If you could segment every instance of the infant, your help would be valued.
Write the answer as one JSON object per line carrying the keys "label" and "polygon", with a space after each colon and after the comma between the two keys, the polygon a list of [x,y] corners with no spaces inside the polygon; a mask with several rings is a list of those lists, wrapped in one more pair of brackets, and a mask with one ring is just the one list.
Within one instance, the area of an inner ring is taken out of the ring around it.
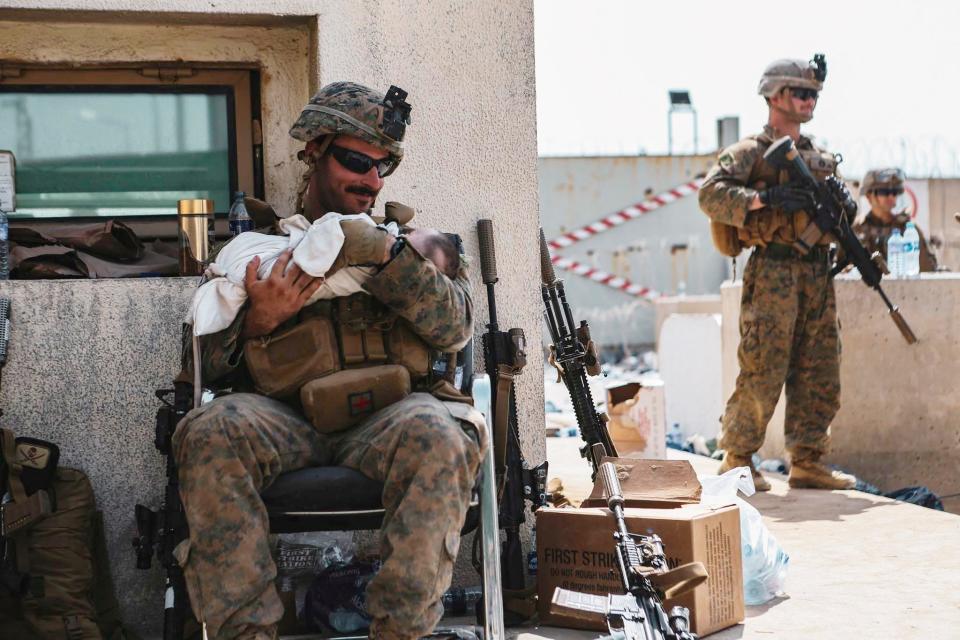
{"label": "infant", "polygon": [[[278,224],[282,235],[270,235],[254,232],[243,232],[222,248],[214,262],[209,265],[205,274],[208,279],[196,290],[186,322],[192,324],[194,334],[199,336],[218,332],[230,326],[247,299],[244,278],[247,265],[255,256],[261,259],[257,275],[261,280],[268,277],[277,259],[283,251],[293,248],[291,264],[296,264],[311,277],[324,277],[324,282],[305,304],[310,305],[318,300],[346,296],[363,290],[363,283],[378,271],[375,267],[353,266],[338,268],[334,266],[343,246],[344,234],[339,223],[349,220],[361,220],[372,225],[376,224],[367,214],[345,215],[331,212],[310,224],[301,214],[280,220]],[[450,279],[456,278],[460,265],[459,253],[455,244],[448,236],[434,229],[414,229],[402,235],[396,222],[390,222],[380,227],[392,234],[402,238]]]}

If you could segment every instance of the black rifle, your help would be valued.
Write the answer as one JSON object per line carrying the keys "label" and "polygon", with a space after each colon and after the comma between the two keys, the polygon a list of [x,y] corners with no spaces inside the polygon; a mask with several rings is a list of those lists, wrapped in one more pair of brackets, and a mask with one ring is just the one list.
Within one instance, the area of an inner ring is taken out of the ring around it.
{"label": "black rifle", "polygon": [[[662,608],[663,583],[657,580],[667,577],[668,568],[661,539],[656,535],[630,534],[627,530],[623,512],[624,500],[614,463],[602,462],[599,472],[606,490],[608,506],[616,518],[616,531],[613,535],[616,542],[616,554],[620,576],[625,595],[593,596],[557,588],[552,599],[552,607],[557,610],[571,609],[604,614],[613,638],[623,638],[627,640],[697,640],[697,636],[689,631],[689,609],[679,606],[672,607],[668,616]],[[707,578],[701,563],[691,563],[675,570],[668,589],[671,595],[678,595],[695,587]]]}
{"label": "black rifle", "polygon": [[562,281],[556,278],[548,246],[542,228],[540,232],[540,242],[542,293],[545,309],[544,313],[553,343],[550,348],[550,363],[555,366],[570,395],[581,436],[585,443],[581,450],[581,455],[590,461],[593,469],[592,476],[594,480],[603,456],[617,457],[617,453],[607,429],[607,415],[597,412],[587,380],[587,375],[599,375],[600,365],[596,350],[591,338],[588,323],[582,320],[576,331],[571,310],[567,302]]}
{"label": "black rifle", "polygon": [[490,321],[482,338],[486,370],[491,384],[491,404],[492,442],[497,479],[499,512],[499,525],[506,533],[501,556],[502,587],[507,590],[521,590],[525,588],[523,555],[519,531],[525,520],[524,502],[529,499],[532,512],[546,503],[547,461],[531,469],[523,459],[519,436],[517,412],[513,380],[526,364],[525,341],[522,329],[516,327],[502,332],[498,324],[494,286],[498,282],[492,220],[484,219],[477,222],[479,239],[482,279],[486,286]]}
{"label": "black rifle", "polygon": [[842,181],[835,176],[828,176],[824,182],[818,182],[803,160],[789,136],[784,136],[773,143],[764,155],[764,160],[776,169],[787,171],[791,179],[813,194],[815,209],[811,223],[794,244],[794,248],[805,256],[823,235],[832,233],[842,250],[842,257],[830,274],[835,275],[851,264],[857,268],[864,283],[878,292],[888,309],[890,316],[908,344],[916,343],[917,339],[897,306],[893,305],[880,286],[885,266],[879,253],[869,256],[851,228],[850,221],[856,214],[856,205]]}
{"label": "black rifle", "polygon": [[176,382],[173,389],[157,390],[156,395],[164,405],[158,409],[156,418],[155,445],[159,452],[166,457],[166,472],[167,480],[163,502],[158,510],[154,511],[141,504],[136,504],[135,513],[138,535],[132,542],[137,552],[137,569],[149,569],[154,551],[165,571],[165,583],[164,640],[182,640],[184,633],[184,624],[190,609],[183,572],[172,552],[178,543],[188,537],[188,528],[182,503],[180,498],[176,464],[172,449],[172,441],[176,426],[193,405],[193,389],[190,383]]}

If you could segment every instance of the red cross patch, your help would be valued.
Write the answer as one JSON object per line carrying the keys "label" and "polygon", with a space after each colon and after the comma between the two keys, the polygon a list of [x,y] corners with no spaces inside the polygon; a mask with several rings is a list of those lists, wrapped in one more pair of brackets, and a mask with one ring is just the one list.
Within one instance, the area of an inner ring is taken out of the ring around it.
{"label": "red cross patch", "polygon": [[372,390],[348,394],[348,403],[351,416],[357,416],[373,412],[374,406],[373,394]]}

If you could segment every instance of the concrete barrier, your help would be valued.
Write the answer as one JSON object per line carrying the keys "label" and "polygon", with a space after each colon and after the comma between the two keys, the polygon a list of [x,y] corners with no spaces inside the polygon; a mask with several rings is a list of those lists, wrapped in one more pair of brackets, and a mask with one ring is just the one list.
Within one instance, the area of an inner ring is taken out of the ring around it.
{"label": "concrete barrier", "polygon": [[[831,427],[832,449],[828,459],[887,491],[911,485],[926,485],[941,496],[960,492],[960,393],[956,393],[960,372],[960,275],[949,273],[923,274],[919,280],[885,280],[882,285],[889,298],[899,306],[920,341],[915,345],[907,345],[894,325],[878,295],[858,280],[846,277],[836,279],[837,306],[842,329],[841,408]],[[723,383],[724,403],[731,394],[739,368],[736,353],[739,342],[739,305],[742,282],[725,282],[721,289],[723,313]],[[768,427],[762,457],[784,457],[783,396]],[[944,501],[948,509],[960,514],[960,500],[954,498]]]}

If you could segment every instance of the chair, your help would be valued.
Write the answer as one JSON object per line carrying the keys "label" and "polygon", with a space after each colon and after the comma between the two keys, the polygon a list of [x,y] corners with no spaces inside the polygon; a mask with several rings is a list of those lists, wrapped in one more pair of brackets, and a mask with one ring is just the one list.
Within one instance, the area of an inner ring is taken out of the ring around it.
{"label": "chair", "polygon": [[[328,466],[307,468],[281,474],[262,495],[268,513],[271,533],[371,530],[380,529],[385,511],[381,501],[383,485],[350,468]],[[463,535],[481,525],[484,596],[484,610],[482,618],[485,639],[496,640],[504,639],[502,595],[500,591],[500,546],[492,446],[488,446],[473,496],[462,530]],[[445,366],[461,372],[459,390],[470,395],[472,384],[473,345],[472,340],[456,357],[456,364],[448,359]]]}

